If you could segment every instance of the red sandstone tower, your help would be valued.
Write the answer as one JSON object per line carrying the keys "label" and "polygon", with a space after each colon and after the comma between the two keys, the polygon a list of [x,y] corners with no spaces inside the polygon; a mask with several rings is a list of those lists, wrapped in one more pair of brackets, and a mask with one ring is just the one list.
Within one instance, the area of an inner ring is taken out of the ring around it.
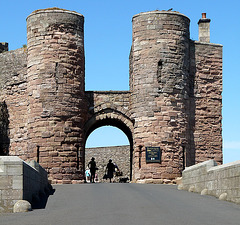
{"label": "red sandstone tower", "polygon": [[[153,11],[151,12],[141,13],[133,17],[133,36],[131,58],[131,75],[132,109],[133,117],[135,118],[134,137],[134,147],[135,152],[134,157],[134,161],[135,179],[158,178],[173,178],[180,175],[183,168],[184,152],[188,147],[188,117],[189,81],[189,24],[190,20],[184,15],[177,12],[159,11]],[[161,155],[161,163],[146,163],[145,147],[160,147]],[[140,169],[139,160],[142,161]]]}
{"label": "red sandstone tower", "polygon": [[54,8],[52,9],[38,10],[29,15],[27,19],[28,60],[27,68],[28,72],[27,77],[28,81],[28,85],[27,89],[29,98],[28,119],[28,149],[27,153],[29,158],[34,158],[39,161],[42,166],[48,170],[51,180],[63,180],[69,181],[83,178],[83,174],[78,172],[83,170],[83,165],[81,155],[83,141],[82,137],[83,121],[86,116],[86,105],[84,101],[85,77],[84,46],[84,30],[83,32],[84,17],[80,14],[75,12]]}

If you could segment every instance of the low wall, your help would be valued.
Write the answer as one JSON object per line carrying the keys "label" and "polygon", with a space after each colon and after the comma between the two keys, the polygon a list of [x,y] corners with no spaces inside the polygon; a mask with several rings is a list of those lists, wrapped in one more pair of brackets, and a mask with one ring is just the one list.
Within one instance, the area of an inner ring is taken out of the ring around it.
{"label": "low wall", "polygon": [[217,197],[222,200],[225,200],[240,204],[240,160],[230,163],[218,166],[214,160],[210,160],[187,168],[183,171],[182,178],[182,183],[179,187],[179,189],[188,190],[188,191],[211,195]]}
{"label": "low wall", "polygon": [[48,180],[47,176],[47,172],[37,163],[35,161],[31,161],[29,164],[25,162],[16,156],[0,156],[0,212],[12,212],[14,204],[19,200],[27,200],[32,204],[37,201],[41,200],[41,196],[50,192]]}

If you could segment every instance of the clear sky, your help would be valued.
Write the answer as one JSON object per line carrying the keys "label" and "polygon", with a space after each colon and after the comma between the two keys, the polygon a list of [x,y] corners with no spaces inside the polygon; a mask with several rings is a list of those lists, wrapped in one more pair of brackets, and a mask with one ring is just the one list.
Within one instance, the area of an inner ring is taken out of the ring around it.
{"label": "clear sky", "polygon": [[[240,5],[240,0],[203,0],[199,1],[187,0],[81,0],[1,0],[0,5],[1,10],[0,17],[0,42],[9,42],[10,51],[16,49],[27,43],[26,38],[26,17],[34,10],[52,7],[57,7],[66,9],[76,11],[84,15],[85,19],[85,45],[86,67],[86,90],[128,90],[129,69],[128,60],[131,45],[132,31],[132,27],[131,20],[134,15],[143,12],[157,10],[167,10],[171,8],[184,14],[189,17],[191,21],[190,30],[190,37],[194,40],[198,40],[198,27],[197,23],[200,18],[202,12],[207,12],[207,18],[211,18],[211,43],[223,44],[223,117],[224,163],[240,160],[240,134],[239,130],[240,124],[240,71],[239,67],[240,63],[240,15],[239,11]],[[89,137],[87,143],[87,147],[128,144],[126,136],[116,128],[107,127],[95,130]]]}

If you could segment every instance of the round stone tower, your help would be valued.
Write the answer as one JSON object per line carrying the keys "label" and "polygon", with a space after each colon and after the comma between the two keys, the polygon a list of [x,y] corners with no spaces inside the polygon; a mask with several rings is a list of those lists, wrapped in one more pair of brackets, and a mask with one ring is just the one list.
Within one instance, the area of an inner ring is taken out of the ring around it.
{"label": "round stone tower", "polygon": [[38,161],[50,174],[49,178],[54,182],[70,183],[73,180],[83,179],[83,168],[84,168],[82,155],[83,151],[82,131],[84,118],[86,114],[86,106],[84,98],[85,82],[84,31],[84,18],[81,14],[74,12],[56,8],[52,8],[35,11],[27,17],[28,64],[27,63],[28,75],[28,93],[29,97],[28,120],[28,158],[33,158]]}
{"label": "round stone tower", "polygon": [[[188,150],[188,115],[189,75],[189,24],[190,20],[184,15],[177,12],[167,11],[152,11],[138,14],[133,17],[133,34],[132,47],[130,57],[130,82],[132,110],[132,116],[135,120],[134,134],[133,175],[133,179],[162,178],[173,178],[180,175],[185,163],[185,154]],[[151,157],[147,163],[145,147],[160,147],[160,162],[154,162],[155,157]]]}

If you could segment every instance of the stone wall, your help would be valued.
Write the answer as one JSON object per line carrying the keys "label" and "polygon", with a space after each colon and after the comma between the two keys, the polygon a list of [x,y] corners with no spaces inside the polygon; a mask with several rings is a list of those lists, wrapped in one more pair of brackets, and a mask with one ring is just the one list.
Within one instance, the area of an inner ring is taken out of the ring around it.
{"label": "stone wall", "polygon": [[43,196],[44,195],[48,195],[50,191],[50,187],[48,182],[47,173],[40,165],[35,162],[30,162],[30,164],[26,163],[18,157],[14,156],[0,156],[0,212],[12,212],[14,204],[19,200],[26,200],[33,204],[37,201],[41,201]]}
{"label": "stone wall", "polygon": [[22,48],[13,51],[5,52],[0,55],[0,102],[5,102],[9,116],[8,137],[10,141],[7,151],[11,155],[15,155],[20,156],[24,160],[28,158],[27,147],[27,124],[28,100],[28,96],[26,92],[27,86],[27,48]]}
{"label": "stone wall", "polygon": [[191,122],[190,122],[192,131],[191,131],[193,143],[190,147],[195,150],[193,151],[195,161],[193,164],[205,161],[208,159],[215,159],[219,165],[222,163],[222,97],[222,45],[195,42],[191,46],[191,75],[194,79],[193,96],[191,99],[190,108]]}
{"label": "stone wall", "polygon": [[102,179],[104,174],[105,174],[106,166],[110,158],[114,162],[112,163],[116,163],[119,169],[122,173],[122,176],[118,177],[115,176],[114,181],[118,182],[120,177],[128,177],[130,180],[130,147],[131,146],[128,145],[124,146],[113,146],[105,147],[93,148],[89,148],[85,149],[85,169],[93,156],[94,157],[97,165],[98,169],[96,173],[98,174],[98,178],[99,182],[103,182],[107,181]]}
{"label": "stone wall", "polygon": [[215,160],[210,160],[195,165],[187,168],[183,172],[182,183],[179,187],[179,189],[187,190],[193,192],[204,194],[212,195],[221,199],[229,201],[240,204],[240,161],[237,161],[230,163],[218,166]]}

